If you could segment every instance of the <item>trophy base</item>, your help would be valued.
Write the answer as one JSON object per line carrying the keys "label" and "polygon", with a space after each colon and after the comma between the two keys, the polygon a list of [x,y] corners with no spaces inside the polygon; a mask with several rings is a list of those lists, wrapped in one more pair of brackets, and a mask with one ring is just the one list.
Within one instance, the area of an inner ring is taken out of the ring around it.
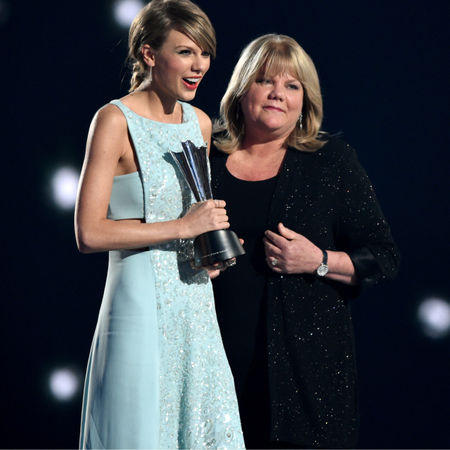
{"label": "trophy base", "polygon": [[230,230],[216,230],[199,235],[194,241],[194,265],[198,268],[205,266],[212,265],[229,259],[244,254],[245,251],[236,234]]}

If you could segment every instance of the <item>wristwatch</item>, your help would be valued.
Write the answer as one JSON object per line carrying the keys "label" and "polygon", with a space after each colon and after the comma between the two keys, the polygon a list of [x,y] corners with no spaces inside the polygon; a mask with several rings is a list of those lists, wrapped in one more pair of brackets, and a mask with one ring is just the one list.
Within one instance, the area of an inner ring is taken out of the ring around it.
{"label": "wristwatch", "polygon": [[325,276],[328,272],[329,271],[328,264],[328,256],[327,251],[323,250],[322,249],[323,255],[323,260],[319,267],[317,268],[316,272],[319,277],[321,277]]}

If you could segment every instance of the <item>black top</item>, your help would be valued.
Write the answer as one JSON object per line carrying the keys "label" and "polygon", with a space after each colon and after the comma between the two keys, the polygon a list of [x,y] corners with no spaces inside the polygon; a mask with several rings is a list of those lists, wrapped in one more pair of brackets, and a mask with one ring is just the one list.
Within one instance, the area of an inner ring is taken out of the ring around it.
{"label": "black top", "polygon": [[[248,260],[238,256],[236,267],[228,269],[214,281],[217,310],[225,346],[241,400],[247,393],[244,376],[252,371],[241,369],[236,361],[247,358],[250,350],[242,352],[252,328],[256,342],[263,342],[262,357],[258,345],[247,345],[257,353],[257,373],[264,374],[264,357],[269,379],[266,410],[270,412],[270,440],[294,443],[300,446],[329,448],[352,447],[356,445],[358,416],[354,346],[349,301],[366,288],[395,277],[400,257],[371,185],[352,148],[336,138],[328,137],[328,142],[318,151],[310,153],[288,148],[272,197],[263,201],[270,203],[268,216],[258,218],[244,199],[243,189],[231,184],[225,165],[227,156],[214,148],[211,153],[212,185],[214,196],[226,200],[231,227],[241,237],[235,227],[242,222],[242,215],[260,223],[253,226],[260,232],[265,228],[275,231],[279,222],[308,238],[321,249],[346,251],[352,260],[359,280],[358,288],[311,275],[278,275],[266,266],[265,273],[266,286],[262,304],[258,293],[255,297],[251,288],[243,294],[244,284],[254,283],[248,279],[264,273],[252,269],[252,257],[257,259],[257,245]],[[264,423],[264,389],[252,414]],[[259,313],[250,309],[249,304],[261,305]],[[257,317],[264,318],[260,329]],[[247,429],[243,419],[244,438]]]}
{"label": "black top", "polygon": [[[227,200],[227,214],[234,219],[230,227],[240,238],[244,239],[245,254],[237,258],[236,270],[227,270],[217,279],[214,287],[222,301],[216,303],[225,346],[228,350],[227,355],[234,374],[238,398],[242,395],[245,381],[248,377],[251,362],[255,355],[257,330],[261,317],[260,311],[266,283],[266,277],[271,273],[266,263],[263,242],[264,232],[266,231],[270,201],[274,191],[276,177],[262,181],[251,182],[238,179],[232,176],[225,167],[221,183],[215,191],[215,198]],[[239,193],[238,201],[230,197],[234,191]],[[239,295],[236,295],[236,286],[239,286]],[[237,310],[241,310],[242,314],[236,314]],[[238,334],[233,332],[239,330]]]}
{"label": "black top", "polygon": [[237,258],[237,266],[222,273],[214,282],[217,314],[228,359],[234,377],[245,441],[247,448],[265,448],[264,443],[269,441],[269,430],[270,418],[266,326],[267,319],[266,314],[267,307],[266,280],[272,273],[265,261],[263,239],[267,226],[269,209],[277,178],[253,182],[238,179],[231,175],[225,167],[214,193],[215,198],[224,199],[227,203],[227,215],[233,218],[231,228],[240,238],[244,239],[245,254]]}

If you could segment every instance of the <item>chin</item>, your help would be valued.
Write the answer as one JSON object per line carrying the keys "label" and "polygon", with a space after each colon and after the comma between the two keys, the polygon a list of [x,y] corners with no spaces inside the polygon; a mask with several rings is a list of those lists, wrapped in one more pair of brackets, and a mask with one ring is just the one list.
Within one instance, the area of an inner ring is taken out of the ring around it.
{"label": "chin", "polygon": [[195,98],[196,94],[196,92],[193,92],[189,93],[184,93],[179,96],[179,100],[182,101],[188,102],[193,100]]}
{"label": "chin", "polygon": [[277,122],[272,122],[274,121],[267,123],[263,123],[267,130],[268,130],[272,132],[275,131],[285,128],[285,124]]}

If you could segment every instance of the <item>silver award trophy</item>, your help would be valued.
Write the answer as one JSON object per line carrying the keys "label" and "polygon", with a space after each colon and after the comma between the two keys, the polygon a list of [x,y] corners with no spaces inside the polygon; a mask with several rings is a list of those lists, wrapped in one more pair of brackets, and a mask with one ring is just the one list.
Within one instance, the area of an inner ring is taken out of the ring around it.
{"label": "silver award trophy", "polygon": [[[209,172],[206,147],[197,147],[189,140],[181,142],[183,152],[170,152],[180,170],[190,187],[194,195],[197,202],[209,200],[213,198],[209,178]],[[194,241],[194,265],[198,268],[227,260],[246,253],[240,242],[236,234],[230,230],[216,230],[201,234]]]}

